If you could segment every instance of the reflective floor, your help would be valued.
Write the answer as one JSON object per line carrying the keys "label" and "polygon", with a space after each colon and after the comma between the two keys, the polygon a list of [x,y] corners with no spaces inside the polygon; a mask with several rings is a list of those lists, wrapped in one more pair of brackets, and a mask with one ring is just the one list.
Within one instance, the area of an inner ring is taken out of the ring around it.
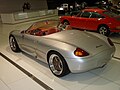
{"label": "reflective floor", "polygon": [[[108,65],[103,68],[101,68],[93,70],[83,73],[74,74],[70,73],[70,74],[64,77],[60,78],[55,77],[51,72],[48,67],[48,65],[30,56],[25,53],[16,53],[12,52],[9,46],[8,41],[9,32],[13,30],[22,30],[26,29],[30,26],[33,21],[29,22],[12,25],[4,24],[0,24],[0,52],[6,56],[11,60],[38,79],[38,80],[35,81],[34,78],[27,75],[19,69],[17,68],[0,55],[0,90],[46,90],[44,89],[49,90],[120,90],[120,34],[114,34],[110,35],[111,40],[114,42],[116,48],[116,52],[114,57],[108,64]],[[47,88],[40,84],[41,82],[50,87],[51,88]],[[39,84],[38,82],[39,80]]]}

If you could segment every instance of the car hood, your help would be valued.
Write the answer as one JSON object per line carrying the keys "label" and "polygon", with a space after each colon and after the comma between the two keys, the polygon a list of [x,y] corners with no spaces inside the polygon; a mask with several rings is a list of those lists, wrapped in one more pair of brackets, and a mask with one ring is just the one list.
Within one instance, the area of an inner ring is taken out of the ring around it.
{"label": "car hood", "polygon": [[102,39],[98,37],[93,34],[91,34],[86,31],[72,30],[68,30],[60,32],[53,34],[49,35],[48,34],[45,38],[53,40],[59,41],[63,43],[66,43],[72,45],[76,47],[78,47],[92,54],[94,54],[102,51],[109,48],[110,47],[107,42],[104,41],[106,40],[102,40]]}

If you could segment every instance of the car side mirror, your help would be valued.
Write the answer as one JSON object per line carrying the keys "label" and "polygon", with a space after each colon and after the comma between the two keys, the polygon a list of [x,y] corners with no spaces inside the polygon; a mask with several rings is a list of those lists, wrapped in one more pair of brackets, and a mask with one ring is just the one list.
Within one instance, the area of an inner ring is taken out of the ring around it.
{"label": "car side mirror", "polygon": [[22,34],[24,34],[26,30],[22,30],[21,33]]}

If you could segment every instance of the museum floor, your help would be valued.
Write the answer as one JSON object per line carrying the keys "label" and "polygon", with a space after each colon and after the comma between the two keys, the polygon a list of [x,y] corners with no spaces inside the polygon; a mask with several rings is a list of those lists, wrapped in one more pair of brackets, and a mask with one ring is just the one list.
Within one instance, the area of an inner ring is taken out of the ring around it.
{"label": "museum floor", "polygon": [[18,29],[21,30],[27,29],[33,22],[25,22],[27,23],[23,23],[12,25],[4,24],[0,24],[0,90],[120,90],[120,34],[112,34],[110,37],[113,42],[114,42],[116,49],[116,51],[114,56],[112,59],[108,64],[108,65],[103,68],[101,68],[93,70],[83,73],[74,74],[70,73],[70,74],[64,77],[60,78],[55,77],[50,71],[47,65],[47,64],[44,63],[24,53],[16,53],[12,52],[9,46],[8,41],[8,36],[10,31]]}

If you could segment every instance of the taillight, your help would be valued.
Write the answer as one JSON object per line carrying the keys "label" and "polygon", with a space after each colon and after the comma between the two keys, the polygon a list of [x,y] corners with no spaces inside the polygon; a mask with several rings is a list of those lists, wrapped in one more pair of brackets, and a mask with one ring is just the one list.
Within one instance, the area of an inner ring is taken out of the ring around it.
{"label": "taillight", "polygon": [[108,38],[107,39],[108,41],[111,46],[114,46],[113,42]]}
{"label": "taillight", "polygon": [[75,52],[74,50],[74,55],[77,56],[81,57],[86,56],[88,56],[90,54],[85,51],[79,48],[76,48]]}

